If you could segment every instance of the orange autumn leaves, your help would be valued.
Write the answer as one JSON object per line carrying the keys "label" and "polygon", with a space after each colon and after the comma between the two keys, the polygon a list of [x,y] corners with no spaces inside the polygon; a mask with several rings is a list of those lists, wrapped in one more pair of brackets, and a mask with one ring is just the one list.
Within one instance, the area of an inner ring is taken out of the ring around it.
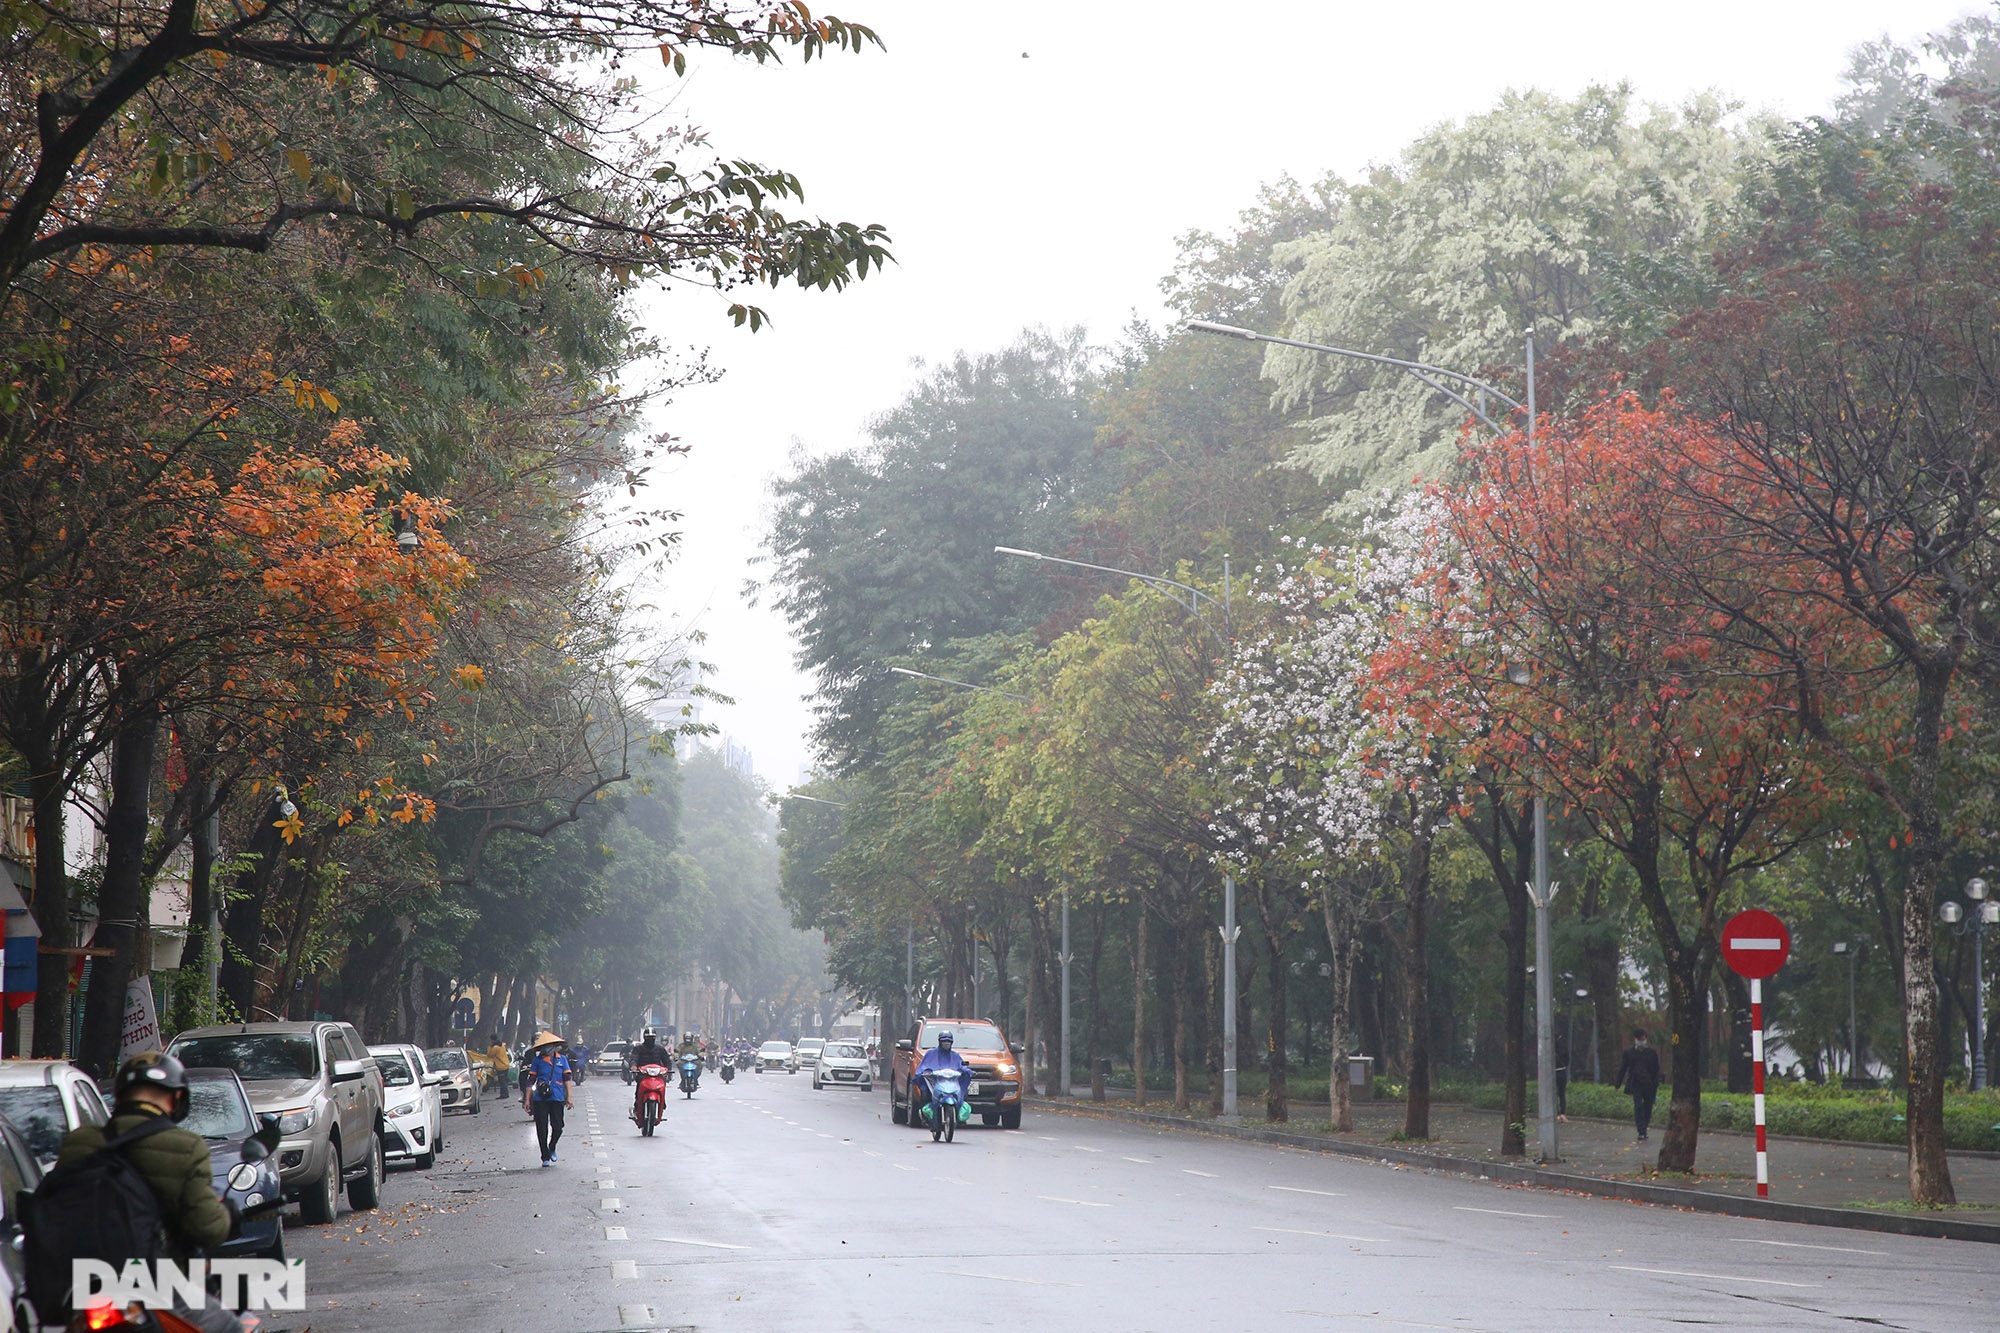
{"label": "orange autumn leaves", "polygon": [[1773,538],[1789,511],[1747,453],[1669,400],[1654,408],[1622,395],[1596,403],[1574,418],[1544,421],[1532,446],[1523,431],[1466,445],[1463,483],[1434,490],[1442,520],[1434,557],[1371,670],[1375,705],[1431,734],[1454,736],[1465,760],[1542,783],[1600,823],[1629,824],[1637,804],[1655,804],[1666,825],[1694,836],[1698,854],[1740,856],[1787,840],[1819,815],[1830,795],[1832,763],[1797,725],[1798,691],[1841,692],[1866,688],[1870,663],[1864,636],[1824,585],[1824,573]]}

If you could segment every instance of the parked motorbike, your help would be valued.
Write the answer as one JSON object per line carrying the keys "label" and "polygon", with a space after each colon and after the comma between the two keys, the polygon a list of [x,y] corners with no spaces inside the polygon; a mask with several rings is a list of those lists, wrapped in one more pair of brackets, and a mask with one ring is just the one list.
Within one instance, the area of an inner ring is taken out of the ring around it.
{"label": "parked motorbike", "polygon": [[670,1071],[660,1064],[647,1064],[638,1067],[633,1071],[638,1083],[638,1091],[632,1117],[644,1136],[651,1137],[664,1114],[665,1094]]}
{"label": "parked motorbike", "polygon": [[726,1062],[721,1065],[720,1072],[721,1077],[725,1084],[732,1082],[737,1068],[733,1063]]}
{"label": "parked motorbike", "polygon": [[700,1074],[700,1061],[696,1056],[689,1054],[681,1058],[679,1086],[687,1098],[691,1098],[698,1085]]}
{"label": "parked motorbike", "polygon": [[928,1101],[920,1108],[924,1122],[929,1125],[934,1141],[951,1142],[956,1126],[969,1118],[969,1110],[965,1102],[959,1071],[938,1069],[924,1072],[923,1079]]}

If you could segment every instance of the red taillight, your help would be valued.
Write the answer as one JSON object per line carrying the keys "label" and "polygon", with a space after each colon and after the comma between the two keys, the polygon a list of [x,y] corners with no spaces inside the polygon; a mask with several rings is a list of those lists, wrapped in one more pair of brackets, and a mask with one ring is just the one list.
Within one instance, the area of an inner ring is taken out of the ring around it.
{"label": "red taillight", "polygon": [[83,1311],[81,1318],[82,1326],[89,1330],[100,1330],[121,1327],[127,1325],[128,1321],[123,1311],[111,1303],[90,1307]]}

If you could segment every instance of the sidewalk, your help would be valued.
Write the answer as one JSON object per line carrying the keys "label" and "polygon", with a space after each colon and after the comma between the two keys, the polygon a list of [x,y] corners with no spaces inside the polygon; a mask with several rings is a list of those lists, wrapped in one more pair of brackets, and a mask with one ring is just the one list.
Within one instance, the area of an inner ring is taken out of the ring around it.
{"label": "sidewalk", "polygon": [[1094,1105],[1085,1085],[1073,1101],[1033,1098],[1037,1110],[1109,1113],[1150,1123],[1418,1166],[1740,1215],[2000,1243],[2000,1154],[1949,1154],[1958,1207],[1917,1211],[1908,1202],[1905,1149],[1891,1146],[1774,1138],[1768,1142],[1770,1197],[1756,1197],[1754,1137],[1741,1132],[1703,1131],[1694,1176],[1664,1176],[1654,1170],[1663,1130],[1664,1098],[1649,1143],[1637,1143],[1631,1124],[1578,1117],[1557,1126],[1560,1161],[1544,1168],[1535,1164],[1535,1124],[1529,1123],[1529,1158],[1505,1158],[1498,1153],[1502,1114],[1455,1104],[1432,1104],[1430,1141],[1400,1141],[1406,1108],[1399,1101],[1357,1104],[1355,1133],[1336,1137],[1317,1132],[1329,1114],[1325,1104],[1294,1103],[1289,1124],[1265,1122],[1262,1102],[1245,1102],[1241,1125],[1220,1125],[1205,1116],[1176,1116],[1169,1099],[1152,1098],[1143,1110],[1130,1102],[1127,1088],[1107,1095],[1126,1098]]}

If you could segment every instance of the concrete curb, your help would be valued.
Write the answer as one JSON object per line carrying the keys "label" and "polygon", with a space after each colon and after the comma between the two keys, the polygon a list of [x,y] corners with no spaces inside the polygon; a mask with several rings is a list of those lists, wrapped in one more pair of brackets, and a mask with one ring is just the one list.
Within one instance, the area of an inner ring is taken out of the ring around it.
{"label": "concrete curb", "polygon": [[1414,1168],[1480,1177],[1508,1183],[1667,1206],[1705,1213],[1910,1236],[2000,1244],[2000,1225],[1936,1215],[1888,1213],[1715,1194],[1691,1189],[1570,1173],[1526,1165],[1516,1165],[1245,1125],[1232,1125],[1042,1097],[1023,1099],[1037,1110],[1118,1120],[1160,1128],[1301,1149]]}

